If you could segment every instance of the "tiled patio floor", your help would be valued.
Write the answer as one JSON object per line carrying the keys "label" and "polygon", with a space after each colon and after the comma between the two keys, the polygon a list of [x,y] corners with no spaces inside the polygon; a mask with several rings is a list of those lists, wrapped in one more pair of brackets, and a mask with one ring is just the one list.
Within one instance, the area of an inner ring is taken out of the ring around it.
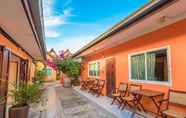
{"label": "tiled patio floor", "polygon": [[64,118],[116,118],[116,116],[112,114],[95,104],[94,104],[90,101],[84,97],[79,95],[79,93],[78,93],[71,88],[69,88],[57,87],[56,90],[57,96],[60,101],[61,106],[63,110]]}

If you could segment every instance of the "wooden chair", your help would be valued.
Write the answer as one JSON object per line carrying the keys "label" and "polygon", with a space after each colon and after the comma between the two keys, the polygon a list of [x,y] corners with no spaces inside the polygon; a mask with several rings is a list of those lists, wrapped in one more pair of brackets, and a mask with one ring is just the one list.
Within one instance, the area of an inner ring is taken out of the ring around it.
{"label": "wooden chair", "polygon": [[119,103],[119,106],[120,108],[122,103],[120,102],[122,102],[121,97],[126,95],[128,86],[128,84],[126,83],[120,82],[122,83],[120,83],[118,88],[115,88],[115,89],[112,95],[113,99],[111,105],[116,101]]}
{"label": "wooden chair", "polygon": [[97,79],[92,79],[89,83],[88,87],[86,88],[88,88],[88,92],[92,92],[93,90],[93,88],[97,87],[99,82],[99,80]]}
{"label": "wooden chair", "polygon": [[[121,96],[122,102],[122,107],[123,105],[122,110],[126,107],[127,104],[129,107],[133,107],[131,106],[134,105],[136,101],[135,102],[135,98],[134,95],[130,94],[130,91],[135,90],[141,90],[142,89],[142,85],[136,84],[130,84],[127,90],[127,95],[122,97]],[[139,111],[140,110],[140,106],[138,106]]]}
{"label": "wooden chair", "polygon": [[97,96],[98,97],[102,94],[102,90],[103,90],[105,84],[105,80],[99,80],[98,85],[96,87],[92,88],[93,94],[94,92]]}
{"label": "wooden chair", "polygon": [[82,83],[82,88],[85,90],[89,89],[92,84],[94,83],[94,79],[88,78],[87,80],[83,80]]}
{"label": "wooden chair", "polygon": [[[168,97],[167,99],[163,99],[159,101],[160,105],[159,105],[160,107],[159,108],[159,112],[158,112],[161,116],[165,118],[169,117],[178,118],[186,118],[186,112],[178,111],[174,109],[170,108],[170,104],[171,105],[178,107],[182,107],[186,108],[186,91],[179,91],[170,89],[168,93]],[[167,105],[166,106],[166,108],[164,109],[160,108],[164,105],[163,104]]]}
{"label": "wooden chair", "polygon": [[87,86],[87,80],[81,80],[80,85],[81,85],[80,89],[82,90],[86,90]]}

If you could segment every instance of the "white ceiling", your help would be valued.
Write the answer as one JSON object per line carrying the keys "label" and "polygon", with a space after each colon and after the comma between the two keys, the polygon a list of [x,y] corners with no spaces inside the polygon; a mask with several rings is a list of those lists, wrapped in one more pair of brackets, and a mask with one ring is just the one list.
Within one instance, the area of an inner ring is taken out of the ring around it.
{"label": "white ceiling", "polygon": [[[97,46],[95,50],[88,49],[78,56],[82,56],[91,55],[97,53],[106,49],[114,47],[120,44],[130,40],[135,39],[135,38],[150,32],[154,31],[158,29],[166,26],[176,22],[182,19],[185,19],[186,17],[186,0],[180,0],[170,6],[167,7],[158,12],[151,15],[138,22],[134,24],[130,27],[119,32],[107,38],[104,44]],[[160,22],[160,18],[163,16],[169,17],[165,20],[165,22]]]}
{"label": "white ceiling", "polygon": [[22,47],[35,59],[41,60],[43,59],[42,52],[41,52],[39,47],[36,42],[36,40],[29,24],[29,22],[23,7],[21,0],[1,0],[0,5],[0,25],[3,29],[7,33]]}

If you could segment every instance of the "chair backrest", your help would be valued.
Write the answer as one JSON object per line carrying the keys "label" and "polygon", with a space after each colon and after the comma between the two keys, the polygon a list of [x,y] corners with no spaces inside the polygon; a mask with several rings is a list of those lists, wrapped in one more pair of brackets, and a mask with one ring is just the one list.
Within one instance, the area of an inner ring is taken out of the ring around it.
{"label": "chair backrest", "polygon": [[98,85],[99,81],[98,79],[94,79],[92,82],[92,84],[94,87]]}
{"label": "chair backrest", "polygon": [[121,82],[119,86],[119,89],[117,89],[121,92],[127,91],[128,85],[129,84],[125,83]]}
{"label": "chair backrest", "polygon": [[94,84],[98,84],[99,80],[97,79],[95,79],[94,82]]}
{"label": "chair backrest", "polygon": [[105,84],[105,80],[99,80],[98,86],[99,88],[103,88]]}
{"label": "chair backrest", "polygon": [[181,91],[173,90],[169,90],[169,102],[174,104],[183,105],[181,106],[186,106],[186,91]]}
{"label": "chair backrest", "polygon": [[130,84],[129,86],[129,90],[141,90],[142,89],[142,85],[136,84]]}

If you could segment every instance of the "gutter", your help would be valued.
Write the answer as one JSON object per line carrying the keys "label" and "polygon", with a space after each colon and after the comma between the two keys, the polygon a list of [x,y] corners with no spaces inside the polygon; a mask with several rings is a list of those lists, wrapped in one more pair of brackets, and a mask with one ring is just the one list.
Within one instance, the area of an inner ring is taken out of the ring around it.
{"label": "gutter", "polygon": [[174,0],[153,0],[153,1],[147,4],[123,20],[115,25],[107,31],[102,34],[94,40],[92,41],[88,44],[79,50],[72,56],[73,58],[78,56],[79,55],[83,52],[97,44],[101,42],[107,38],[111,36],[124,29],[126,29],[133,24],[138,21],[142,19],[146,16],[157,10],[161,8],[167,4],[173,1],[176,1]]}

